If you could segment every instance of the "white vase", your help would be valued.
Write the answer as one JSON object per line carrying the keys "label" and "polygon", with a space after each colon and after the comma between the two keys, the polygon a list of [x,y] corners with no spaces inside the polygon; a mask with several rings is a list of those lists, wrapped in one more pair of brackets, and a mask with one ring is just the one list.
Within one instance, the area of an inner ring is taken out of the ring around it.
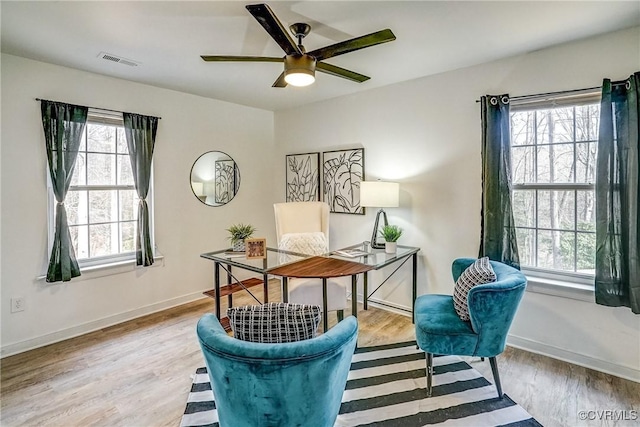
{"label": "white vase", "polygon": [[385,242],[385,253],[393,254],[396,253],[397,249],[397,242]]}
{"label": "white vase", "polygon": [[242,241],[237,241],[233,243],[233,251],[236,252],[245,252],[246,248],[245,249],[245,244],[244,240],[240,240]]}

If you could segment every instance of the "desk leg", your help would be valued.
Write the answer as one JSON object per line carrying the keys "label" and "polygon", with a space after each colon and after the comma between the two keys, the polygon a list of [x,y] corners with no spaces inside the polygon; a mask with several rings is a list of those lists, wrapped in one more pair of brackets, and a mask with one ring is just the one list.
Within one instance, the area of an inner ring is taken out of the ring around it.
{"label": "desk leg", "polygon": [[263,280],[264,298],[264,302],[265,304],[268,303],[268,274],[264,274],[263,276]]}
{"label": "desk leg", "polygon": [[282,299],[284,303],[288,302],[288,278],[283,276],[282,279]]}
{"label": "desk leg", "polygon": [[328,330],[328,300],[327,279],[323,277],[322,281],[323,299],[323,331],[325,334]]}
{"label": "desk leg", "polygon": [[369,274],[370,273],[367,272],[363,273],[363,306],[364,310],[368,310],[368,278]]}
{"label": "desk leg", "polygon": [[[228,264],[227,265],[227,285],[230,285],[232,282],[232,266]],[[233,305],[233,297],[231,293],[228,296],[228,307],[232,307]]]}
{"label": "desk leg", "polygon": [[[352,275],[352,315],[354,315],[357,319],[357,277],[356,275]],[[366,302],[366,298],[365,296],[365,300]]]}
{"label": "desk leg", "polygon": [[216,315],[219,320],[221,317],[220,310],[221,312],[220,290],[220,263],[215,262],[214,267],[214,273],[215,295],[215,299]]}
{"label": "desk leg", "polygon": [[413,279],[412,288],[412,323],[416,324],[415,323],[415,304],[417,297],[417,253],[412,255],[412,281]]}

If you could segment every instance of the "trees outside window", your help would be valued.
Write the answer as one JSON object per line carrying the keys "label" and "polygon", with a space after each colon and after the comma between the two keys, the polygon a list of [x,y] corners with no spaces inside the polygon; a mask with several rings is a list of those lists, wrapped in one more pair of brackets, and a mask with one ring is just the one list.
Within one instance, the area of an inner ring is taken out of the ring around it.
{"label": "trees outside window", "polygon": [[562,273],[594,275],[595,268],[595,167],[599,120],[599,105],[597,97],[593,96],[575,103],[559,102],[557,106],[552,99],[545,105],[528,106],[524,104],[512,106],[511,123],[513,201],[514,216],[517,230],[519,255],[522,266]]}

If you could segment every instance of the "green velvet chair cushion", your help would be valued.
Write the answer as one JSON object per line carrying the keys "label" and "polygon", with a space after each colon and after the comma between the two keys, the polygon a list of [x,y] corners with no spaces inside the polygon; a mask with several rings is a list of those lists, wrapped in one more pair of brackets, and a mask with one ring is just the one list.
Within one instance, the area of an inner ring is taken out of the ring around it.
{"label": "green velvet chair cushion", "polygon": [[478,336],[471,327],[471,323],[461,320],[454,308],[453,297],[449,295],[428,295],[428,298],[419,297],[416,301],[415,309],[416,333],[418,343],[428,342],[429,352],[435,354],[474,354],[478,341]]}

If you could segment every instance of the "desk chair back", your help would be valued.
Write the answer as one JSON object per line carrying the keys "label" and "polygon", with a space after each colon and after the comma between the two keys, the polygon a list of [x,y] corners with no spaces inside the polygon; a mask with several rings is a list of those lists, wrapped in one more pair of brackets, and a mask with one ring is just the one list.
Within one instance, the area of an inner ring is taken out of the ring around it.
{"label": "desk chair back", "polygon": [[329,207],[327,203],[323,202],[290,202],[286,203],[278,203],[274,204],[274,208],[276,228],[276,233],[277,241],[280,242],[284,234],[293,233],[299,233],[320,232],[324,233],[327,240],[329,239]]}
{"label": "desk chair back", "polygon": [[[318,255],[329,250],[329,205],[324,202],[290,202],[274,204],[274,209],[278,247],[282,249],[305,253],[311,255]],[[324,307],[322,283],[322,279],[313,279],[291,278],[288,284],[288,302],[317,305]],[[327,311],[337,311],[338,321],[344,317],[343,310],[348,307],[347,295],[350,284],[349,278],[342,277],[327,280]],[[323,233],[325,238],[318,240],[314,234]],[[299,240],[296,236],[307,240]]]}

